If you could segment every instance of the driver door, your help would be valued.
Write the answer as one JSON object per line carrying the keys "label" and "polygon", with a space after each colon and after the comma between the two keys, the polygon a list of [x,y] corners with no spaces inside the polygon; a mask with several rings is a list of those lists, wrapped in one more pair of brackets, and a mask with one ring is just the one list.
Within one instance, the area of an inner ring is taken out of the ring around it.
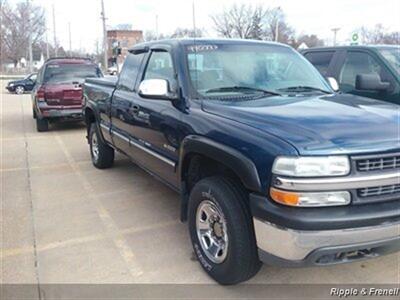
{"label": "driver door", "polygon": [[[150,99],[141,97],[138,92],[132,100],[135,110],[132,112],[136,121],[129,127],[130,135],[135,139],[132,146],[141,148],[140,153],[135,157],[139,160],[149,169],[170,183],[176,186],[175,168],[179,158],[179,144],[180,142],[179,125],[181,117],[181,112],[174,101],[162,99]],[[177,85],[176,74],[171,55],[168,51],[160,50],[152,50],[150,54],[143,74],[138,83],[138,86],[143,80],[154,79],[164,79],[168,81],[170,88],[175,89]]]}

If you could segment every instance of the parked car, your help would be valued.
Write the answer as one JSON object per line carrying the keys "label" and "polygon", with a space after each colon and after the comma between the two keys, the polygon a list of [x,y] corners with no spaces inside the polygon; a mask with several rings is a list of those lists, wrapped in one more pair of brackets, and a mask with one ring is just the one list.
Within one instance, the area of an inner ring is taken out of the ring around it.
{"label": "parked car", "polygon": [[301,53],[320,71],[323,76],[335,78],[339,84],[339,87],[342,92],[376,99],[394,103],[400,104],[400,46],[348,46],[346,47],[337,47],[315,48],[305,50]]}
{"label": "parked car", "polygon": [[20,80],[10,81],[6,87],[7,90],[11,93],[15,93],[19,95],[21,95],[25,93],[26,92],[32,91],[36,83],[37,75],[37,73],[33,73],[22,79]]}
{"label": "parked car", "polygon": [[117,66],[112,66],[107,69],[107,73],[108,75],[112,75],[113,76],[118,75],[118,70]]}
{"label": "parked car", "polygon": [[360,261],[400,250],[400,212],[399,208],[400,186],[400,141],[398,137],[399,120],[396,106],[376,100],[334,92],[327,82],[310,63],[290,47],[273,43],[239,40],[182,39],[138,44],[130,51],[119,79],[87,79],[84,86],[86,105],[84,111],[92,160],[95,168],[104,169],[113,166],[115,150],[127,155],[131,160],[181,194],[181,221],[187,221],[194,251],[203,269],[220,284],[234,284],[247,280],[257,273],[262,262],[280,266],[321,266]]}
{"label": "parked car", "polygon": [[100,69],[90,59],[80,58],[54,58],[47,60],[39,72],[36,85],[33,91],[32,96],[33,116],[36,120],[37,130],[41,132],[49,130],[49,122],[53,122],[67,119],[72,120],[82,120],[83,97],[82,90],[82,85],[85,78],[94,77],[98,78],[103,76]]}

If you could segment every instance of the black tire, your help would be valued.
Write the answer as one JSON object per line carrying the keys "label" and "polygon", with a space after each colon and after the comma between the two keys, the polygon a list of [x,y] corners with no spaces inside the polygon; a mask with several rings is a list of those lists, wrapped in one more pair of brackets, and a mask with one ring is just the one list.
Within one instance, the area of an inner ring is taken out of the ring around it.
{"label": "black tire", "polygon": [[41,118],[43,119],[36,117],[36,123],[37,131],[40,132],[45,132],[49,130],[49,123],[47,119]]}
{"label": "black tire", "polygon": [[[98,131],[97,127],[95,123],[91,123],[89,133],[89,139],[90,151],[93,165],[99,169],[104,169],[112,167],[114,160],[115,152],[114,154],[114,149],[109,146],[103,142]],[[96,142],[98,151],[96,155],[94,150],[96,146]]]}
{"label": "black tire", "polygon": [[[189,224],[189,230],[194,251],[201,265],[208,275],[222,285],[228,285],[237,284],[253,277],[259,270],[261,266],[261,262],[259,261],[253,225],[248,206],[246,203],[248,196],[244,189],[232,180],[221,177],[211,177],[202,180],[197,183],[192,190],[190,195],[188,216]],[[207,256],[197,233],[196,221],[198,209],[204,201],[215,204],[218,209],[222,212],[226,222],[226,228],[228,239],[228,244],[226,257],[223,262],[216,263],[210,260]]]}

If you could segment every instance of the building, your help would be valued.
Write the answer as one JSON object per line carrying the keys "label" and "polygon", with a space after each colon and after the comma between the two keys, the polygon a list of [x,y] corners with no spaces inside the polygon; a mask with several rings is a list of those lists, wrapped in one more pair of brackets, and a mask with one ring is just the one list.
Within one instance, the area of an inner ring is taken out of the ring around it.
{"label": "building", "polygon": [[115,54],[114,49],[120,47],[121,49],[121,55],[118,59],[119,64],[123,63],[127,54],[128,54],[128,49],[140,42],[143,41],[143,31],[139,30],[123,30],[118,29],[114,30],[108,30],[107,33],[108,51],[109,65],[115,64]]}

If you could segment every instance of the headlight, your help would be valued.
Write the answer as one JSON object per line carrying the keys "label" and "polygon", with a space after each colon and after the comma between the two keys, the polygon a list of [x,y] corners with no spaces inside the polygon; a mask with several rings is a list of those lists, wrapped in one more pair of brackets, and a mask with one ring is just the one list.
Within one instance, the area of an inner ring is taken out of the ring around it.
{"label": "headlight", "polygon": [[281,190],[275,188],[271,188],[270,193],[271,198],[276,202],[284,205],[296,207],[317,207],[338,206],[342,206],[350,204],[351,200],[351,194],[345,191],[337,192],[309,192],[311,193],[303,192],[289,192]]}
{"label": "headlight", "polygon": [[14,86],[14,83],[9,83],[9,86],[12,87]]}
{"label": "headlight", "polygon": [[349,160],[347,156],[326,156],[324,157],[278,157],[275,161],[273,167],[273,173],[277,175],[282,175],[296,177],[313,177],[336,176],[342,176],[350,174],[350,164]]}

